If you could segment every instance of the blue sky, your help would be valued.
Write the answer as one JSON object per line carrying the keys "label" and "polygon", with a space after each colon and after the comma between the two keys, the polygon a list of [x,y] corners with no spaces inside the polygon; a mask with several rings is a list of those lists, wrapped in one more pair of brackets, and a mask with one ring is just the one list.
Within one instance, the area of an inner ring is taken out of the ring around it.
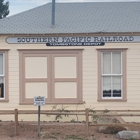
{"label": "blue sky", "polygon": [[[10,12],[9,16],[25,11],[36,7],[50,2],[53,0],[5,0],[5,2],[8,1],[10,2],[10,7],[9,5]],[[110,2],[119,1],[123,2],[121,1],[140,1],[140,0],[54,0],[57,2],[105,2],[109,1]]]}

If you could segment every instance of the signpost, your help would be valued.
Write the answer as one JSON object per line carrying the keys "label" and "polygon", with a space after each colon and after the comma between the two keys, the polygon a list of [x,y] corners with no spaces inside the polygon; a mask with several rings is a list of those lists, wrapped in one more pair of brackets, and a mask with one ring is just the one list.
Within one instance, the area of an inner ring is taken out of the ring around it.
{"label": "signpost", "polygon": [[38,138],[40,135],[40,106],[46,105],[45,104],[45,97],[37,96],[39,97],[34,97],[34,106],[38,106]]}

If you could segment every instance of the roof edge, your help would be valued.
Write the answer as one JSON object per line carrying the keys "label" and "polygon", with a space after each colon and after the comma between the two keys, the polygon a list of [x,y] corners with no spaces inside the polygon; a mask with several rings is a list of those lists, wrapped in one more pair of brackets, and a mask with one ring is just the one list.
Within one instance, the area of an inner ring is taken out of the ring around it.
{"label": "roof edge", "polygon": [[108,35],[113,35],[117,36],[122,35],[140,35],[140,32],[103,32],[105,33],[101,32],[94,32],[96,33],[92,32],[94,33],[55,33],[41,34],[43,33],[37,34],[36,33],[30,34],[17,34],[19,33],[15,34],[0,34],[0,36],[14,36],[12,37],[17,36],[30,36],[28,37],[33,36],[45,36],[43,37],[48,36],[76,36],[81,35],[82,36],[86,36],[97,35],[95,36],[99,35],[103,36]]}

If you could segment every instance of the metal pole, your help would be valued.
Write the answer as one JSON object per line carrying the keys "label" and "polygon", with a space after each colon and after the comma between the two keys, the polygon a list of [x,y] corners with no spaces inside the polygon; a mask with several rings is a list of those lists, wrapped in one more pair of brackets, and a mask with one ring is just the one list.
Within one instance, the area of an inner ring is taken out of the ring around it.
{"label": "metal pole", "polygon": [[15,134],[17,137],[18,133],[18,109],[15,109]]}
{"label": "metal pole", "polygon": [[55,24],[55,0],[52,0],[52,26],[56,25]]}
{"label": "metal pole", "polygon": [[40,137],[40,106],[38,106],[38,137]]}
{"label": "metal pole", "polygon": [[89,109],[88,108],[84,111],[87,111],[85,112],[86,114],[86,133],[88,137],[89,135]]}

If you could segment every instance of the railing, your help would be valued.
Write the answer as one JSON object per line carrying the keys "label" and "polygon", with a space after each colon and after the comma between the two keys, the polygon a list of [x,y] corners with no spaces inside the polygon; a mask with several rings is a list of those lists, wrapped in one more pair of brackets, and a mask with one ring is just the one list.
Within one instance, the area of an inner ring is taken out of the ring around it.
{"label": "railing", "polygon": [[[81,115],[85,115],[85,120],[86,134],[88,137],[89,133],[89,126],[139,126],[139,124],[129,124],[125,123],[115,124],[117,123],[111,124],[97,124],[89,122],[89,116],[110,116],[108,117],[121,116],[125,117],[127,116],[131,117],[138,116],[136,117],[140,116],[140,114],[139,115],[140,111],[140,110],[108,110],[108,113],[100,114],[96,114],[90,113],[89,109],[84,109],[86,110],[68,110],[70,111],[69,113],[65,112],[60,112],[56,110],[41,110],[40,114],[55,115],[77,115],[77,116]],[[0,110],[0,115],[9,115],[13,114],[15,117],[15,135],[18,135],[18,115],[23,114],[38,114],[38,110],[20,110],[16,109],[14,110]],[[125,112],[128,114],[109,114],[109,112]],[[94,110],[97,112],[103,112],[103,110]],[[137,112],[137,113],[137,114],[133,114],[129,112]]]}

